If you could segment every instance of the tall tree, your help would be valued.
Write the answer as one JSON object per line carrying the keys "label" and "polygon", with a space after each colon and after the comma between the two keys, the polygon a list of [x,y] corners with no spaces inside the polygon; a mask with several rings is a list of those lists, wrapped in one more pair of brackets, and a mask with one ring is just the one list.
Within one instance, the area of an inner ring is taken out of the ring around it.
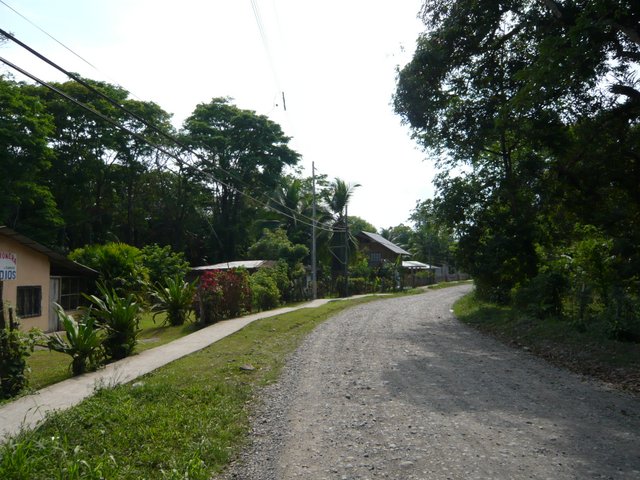
{"label": "tall tree", "polygon": [[300,156],[288,146],[289,139],[277,124],[255,112],[238,108],[225,98],[214,98],[211,102],[198,105],[191,116],[184,123],[184,140],[198,155],[193,161],[196,178],[208,191],[209,199],[206,209],[210,218],[213,237],[209,247],[210,260],[231,260],[241,255],[252,242],[246,234],[258,211],[279,182],[286,167],[296,165]]}
{"label": "tall tree", "polygon": [[[28,87],[29,91],[38,96],[53,119],[55,127],[49,142],[54,152],[49,181],[65,222],[64,230],[57,243],[70,248],[115,239],[121,239],[140,244],[144,243],[144,238],[138,238],[137,230],[142,229],[145,222],[144,207],[146,201],[137,194],[142,191],[142,178],[156,162],[157,152],[146,142],[110,124],[99,117],[45,87]],[[155,132],[90,89],[74,81],[54,85],[57,89],[157,144],[163,140]],[[85,80],[91,86],[152,124],[170,132],[169,115],[154,103],[131,100],[126,90],[108,83]]]}
{"label": "tall tree", "polygon": [[[426,1],[422,12],[428,31],[420,37],[413,60],[399,72],[395,108],[411,126],[416,139],[435,155],[444,171],[437,181],[440,199],[436,202],[460,236],[460,251],[466,267],[475,276],[487,295],[504,300],[513,286],[537,274],[539,260],[535,245],[562,240],[563,232],[559,224],[558,200],[565,202],[568,182],[591,178],[600,191],[617,192],[637,206],[637,198],[603,161],[600,155],[576,155],[577,151],[593,152],[597,142],[584,133],[595,118],[612,145],[623,139],[634,140],[620,148],[620,163],[636,177],[638,146],[636,133],[638,114],[635,101],[639,96],[632,75],[640,57],[638,37],[639,5],[629,0],[572,1],[496,0],[481,2],[465,0],[451,1]],[[624,109],[626,127],[617,132],[611,128],[611,112]],[[597,168],[590,172],[573,168],[585,163]],[[595,176],[604,170],[603,182]]]}
{"label": "tall tree", "polygon": [[22,85],[8,78],[0,76],[0,190],[2,197],[0,204],[0,223],[16,229],[44,243],[50,244],[51,237],[55,235],[56,229],[62,222],[59,212],[47,180],[50,172],[53,153],[48,144],[53,128],[52,118],[46,111],[38,98],[27,93]]}
{"label": "tall tree", "polygon": [[339,178],[335,178],[333,182],[329,185],[328,192],[327,207],[333,215],[332,235],[329,248],[332,255],[332,271],[337,274],[345,270],[348,262],[348,250],[349,246],[347,242],[348,214],[348,206],[356,188],[360,187],[360,184],[351,184]]}

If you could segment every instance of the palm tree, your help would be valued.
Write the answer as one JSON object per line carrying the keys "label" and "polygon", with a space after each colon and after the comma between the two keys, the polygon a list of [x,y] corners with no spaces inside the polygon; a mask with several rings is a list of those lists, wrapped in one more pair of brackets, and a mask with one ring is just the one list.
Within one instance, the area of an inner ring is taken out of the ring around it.
{"label": "palm tree", "polygon": [[332,255],[332,270],[334,277],[341,273],[345,276],[342,294],[348,295],[348,283],[347,279],[348,273],[348,247],[347,242],[348,220],[347,215],[348,205],[354,191],[361,184],[350,184],[339,178],[335,178],[334,182],[330,183],[329,190],[328,208],[332,212],[334,217],[333,228],[333,233],[330,244],[330,248]]}
{"label": "palm tree", "polygon": [[358,184],[349,184],[343,180],[336,177],[334,181],[330,185],[330,196],[328,206],[331,211],[335,216],[336,223],[344,223],[347,213],[347,207],[355,189],[362,185]]}

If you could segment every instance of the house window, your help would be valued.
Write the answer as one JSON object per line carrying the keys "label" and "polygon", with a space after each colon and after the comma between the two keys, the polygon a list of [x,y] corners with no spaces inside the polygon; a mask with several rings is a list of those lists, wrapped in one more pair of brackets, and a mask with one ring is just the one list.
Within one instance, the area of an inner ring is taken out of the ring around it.
{"label": "house window", "polygon": [[81,292],[84,288],[84,279],[79,277],[63,277],[61,280],[61,290],[59,302],[64,310],[76,310],[79,306],[83,304],[82,299]]}
{"label": "house window", "polygon": [[382,261],[382,254],[379,252],[370,252],[369,256],[369,260],[370,264],[375,265],[380,264]]}
{"label": "house window", "polygon": [[18,315],[23,318],[28,317],[39,316],[41,315],[42,293],[42,286],[19,286],[17,289],[17,307]]}

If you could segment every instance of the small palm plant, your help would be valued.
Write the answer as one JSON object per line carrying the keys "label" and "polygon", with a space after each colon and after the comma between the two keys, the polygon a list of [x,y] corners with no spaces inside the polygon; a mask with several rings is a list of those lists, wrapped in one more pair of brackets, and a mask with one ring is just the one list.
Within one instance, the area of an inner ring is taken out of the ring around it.
{"label": "small palm plant", "polygon": [[57,332],[47,338],[46,345],[51,350],[67,354],[72,357],[71,368],[73,375],[78,375],[94,370],[103,363],[104,351],[102,344],[103,339],[102,330],[95,327],[95,320],[90,309],[85,310],[79,322],[75,321],[73,317],[65,312],[59,304],[53,304],[57,314],[61,320],[66,334],[66,338],[61,337]]}
{"label": "small palm plant", "polygon": [[140,304],[134,295],[130,293],[125,296],[120,297],[113,288],[110,289],[99,283],[98,288],[102,298],[94,295],[85,296],[93,305],[93,314],[97,319],[98,325],[105,329],[106,333],[104,345],[107,356],[114,361],[131,355],[137,344],[138,336],[141,330],[139,326],[140,315],[142,310]]}
{"label": "small palm plant", "polygon": [[195,281],[190,283],[177,276],[173,278],[169,277],[165,279],[164,284],[156,283],[151,289],[150,293],[153,303],[151,310],[154,314],[154,320],[157,315],[166,312],[166,317],[165,322],[173,326],[183,325],[193,308],[193,300],[196,290]]}

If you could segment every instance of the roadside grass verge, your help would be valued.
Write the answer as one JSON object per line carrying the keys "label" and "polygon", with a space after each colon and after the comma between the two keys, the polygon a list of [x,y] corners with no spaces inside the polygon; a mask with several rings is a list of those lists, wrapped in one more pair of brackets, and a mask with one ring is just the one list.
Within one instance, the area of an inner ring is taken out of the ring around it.
{"label": "roadside grass verge", "polygon": [[612,340],[605,337],[596,329],[584,332],[579,331],[568,321],[560,319],[537,319],[529,317],[515,309],[479,301],[471,292],[456,302],[453,308],[455,314],[462,321],[511,345],[522,348],[555,364],[580,374],[592,376],[611,384],[615,387],[640,395],[640,348],[638,344]]}
{"label": "roadside grass verge", "polygon": [[[37,349],[27,359],[27,365],[30,369],[29,378],[29,388],[28,393],[67,379],[72,377],[70,368],[71,358],[65,354],[44,349]],[[155,323],[151,313],[143,313],[140,323],[141,332],[135,352],[139,352],[162,345],[194,332],[197,328],[191,321],[181,326],[162,326],[166,314],[156,315]]]}
{"label": "roadside grass verge", "polygon": [[33,431],[25,431],[0,446],[0,478],[23,479],[48,479],[53,478],[76,479],[207,479],[222,468],[242,445],[249,432],[248,414],[257,388],[275,380],[289,355],[315,326],[342,310],[377,298],[370,297],[362,299],[332,302],[317,308],[301,310],[257,321],[207,348],[170,364],[127,385],[99,389],[95,395],[69,410],[51,415],[40,428]]}
{"label": "roadside grass verge", "polygon": [[468,280],[452,281],[446,282],[442,282],[427,286],[428,291],[429,290],[435,290],[447,288],[465,284],[472,284],[474,280],[470,279]]}

